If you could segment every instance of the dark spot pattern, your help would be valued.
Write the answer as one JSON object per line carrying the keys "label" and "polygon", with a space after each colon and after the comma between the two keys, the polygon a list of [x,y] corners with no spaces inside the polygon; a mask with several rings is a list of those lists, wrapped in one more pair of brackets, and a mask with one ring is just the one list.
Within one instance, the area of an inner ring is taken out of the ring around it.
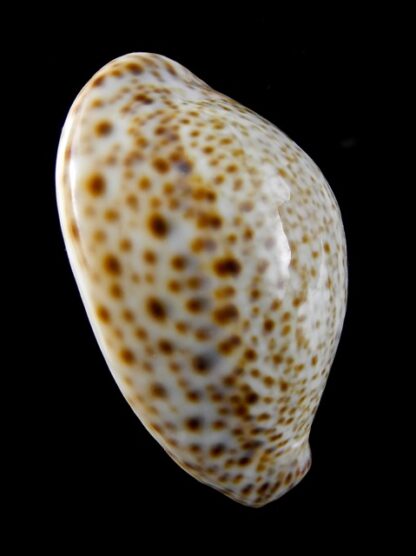
{"label": "dark spot pattern", "polygon": [[338,207],[325,178],[300,148],[266,120],[210,88],[177,63],[157,54],[128,54],[109,63],[91,79],[73,105],[63,134],[57,169],[59,208],[68,252],[101,345],[128,402],[150,430],[183,468],[241,503],[259,507],[279,497],[301,480],[310,467],[308,436],[340,337],[346,297],[346,248]]}

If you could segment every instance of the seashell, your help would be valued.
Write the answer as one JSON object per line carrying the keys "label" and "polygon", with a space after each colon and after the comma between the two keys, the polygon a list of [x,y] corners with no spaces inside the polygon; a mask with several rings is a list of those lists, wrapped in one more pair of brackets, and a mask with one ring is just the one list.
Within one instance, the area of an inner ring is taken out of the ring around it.
{"label": "seashell", "polygon": [[145,427],[184,470],[238,502],[259,507],[283,495],[301,480],[310,467],[309,433],[338,344],[345,312],[347,279],[345,238],[339,209],[330,187],[316,165],[292,140],[263,118],[211,88],[178,63],[158,54],[132,53],[121,57],[104,66],[83,88],[68,114],[59,146],[56,175],[59,214],[70,262],[95,336],[119,388]]}

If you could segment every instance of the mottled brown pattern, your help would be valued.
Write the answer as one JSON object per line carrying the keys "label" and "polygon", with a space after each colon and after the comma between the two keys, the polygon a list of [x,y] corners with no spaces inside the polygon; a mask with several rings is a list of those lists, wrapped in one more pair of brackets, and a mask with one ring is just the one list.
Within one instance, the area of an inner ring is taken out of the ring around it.
{"label": "mottled brown pattern", "polygon": [[341,219],[334,196],[318,168],[302,150],[274,126],[235,101],[215,91],[177,63],[159,55],[142,53],[123,56],[103,67],[82,90],[71,109],[61,138],[57,168],[57,194],[62,227],[71,263],[96,337],[117,383],[138,417],[178,464],[195,477],[245,505],[261,506],[279,497],[300,481],[310,467],[309,432],[340,337],[346,302],[346,249]]}

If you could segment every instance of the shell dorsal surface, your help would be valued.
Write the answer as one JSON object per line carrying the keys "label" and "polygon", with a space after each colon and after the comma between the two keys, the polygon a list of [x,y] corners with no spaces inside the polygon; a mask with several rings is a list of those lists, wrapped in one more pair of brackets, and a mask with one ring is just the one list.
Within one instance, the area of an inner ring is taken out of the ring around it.
{"label": "shell dorsal surface", "polygon": [[309,433],[335,353],[345,313],[347,276],[345,239],[339,209],[327,181],[312,160],[289,138],[268,121],[211,88],[178,63],[158,54],[134,53],[120,57],[103,67],[80,92],[70,111],[62,133],[57,160],[57,197],[62,228],[71,265],[96,338],[117,384],[138,418],[174,460],[194,477],[242,503],[259,507],[281,496],[302,479],[310,465]]}

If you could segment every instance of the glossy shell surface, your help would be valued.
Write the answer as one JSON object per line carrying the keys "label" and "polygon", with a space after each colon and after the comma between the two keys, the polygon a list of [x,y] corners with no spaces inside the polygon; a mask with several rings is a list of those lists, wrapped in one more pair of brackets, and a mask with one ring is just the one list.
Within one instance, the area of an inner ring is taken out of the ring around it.
{"label": "glossy shell surface", "polygon": [[210,87],[178,63],[158,54],[132,53],[108,63],[87,83],[73,104],[62,132],[57,161],[57,196],[62,228],[70,262],[90,321],[100,347],[119,388],[140,420],[174,460],[193,476],[245,505],[261,506],[277,498],[300,481],[310,467],[309,433],[330,369],[341,332],[346,303],[346,246],[340,213],[332,191],[318,167],[294,142],[268,121]]}

